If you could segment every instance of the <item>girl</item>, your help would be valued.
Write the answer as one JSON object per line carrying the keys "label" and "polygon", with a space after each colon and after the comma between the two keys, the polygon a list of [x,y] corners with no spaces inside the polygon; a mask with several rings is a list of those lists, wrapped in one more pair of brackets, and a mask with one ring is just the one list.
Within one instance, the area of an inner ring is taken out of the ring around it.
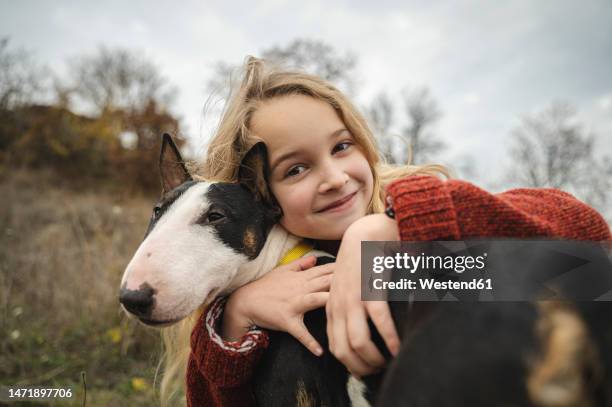
{"label": "girl", "polygon": [[[392,167],[381,162],[371,133],[364,119],[344,96],[332,86],[319,78],[301,73],[274,70],[259,59],[249,57],[246,62],[244,80],[231,99],[209,148],[202,177],[233,182],[241,158],[256,141],[264,140],[269,154],[269,187],[283,213],[281,224],[291,233],[308,239],[317,248],[337,255],[336,263],[314,268],[314,257],[302,258],[276,268],[262,278],[235,291],[229,298],[215,301],[209,309],[201,310],[167,336],[169,368],[162,384],[162,400],[167,396],[172,377],[182,373],[187,360],[187,401],[190,406],[215,405],[247,405],[253,402],[249,387],[250,375],[267,343],[267,334],[258,327],[286,331],[293,335],[314,353],[320,355],[323,351],[302,324],[303,313],[326,305],[330,350],[356,376],[371,374],[384,365],[384,359],[371,340],[366,317],[371,318],[392,353],[399,350],[399,340],[386,302],[364,302],[360,300],[359,254],[361,240],[454,240],[478,237],[554,237],[591,240],[611,240],[610,230],[600,215],[568,194],[552,189],[533,190],[521,189],[494,195],[465,182],[454,180],[444,181],[434,176],[447,174],[440,165]],[[395,219],[383,213],[387,194],[393,204]],[[193,327],[190,344],[176,345]]]}

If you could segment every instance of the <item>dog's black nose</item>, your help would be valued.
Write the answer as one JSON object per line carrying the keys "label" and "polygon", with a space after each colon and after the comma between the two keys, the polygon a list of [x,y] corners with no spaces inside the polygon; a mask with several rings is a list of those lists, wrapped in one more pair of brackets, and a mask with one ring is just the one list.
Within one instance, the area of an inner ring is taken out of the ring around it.
{"label": "dog's black nose", "polygon": [[149,318],[153,307],[155,290],[147,284],[145,283],[137,290],[130,290],[126,288],[120,288],[119,302],[131,313],[138,317],[142,317]]}

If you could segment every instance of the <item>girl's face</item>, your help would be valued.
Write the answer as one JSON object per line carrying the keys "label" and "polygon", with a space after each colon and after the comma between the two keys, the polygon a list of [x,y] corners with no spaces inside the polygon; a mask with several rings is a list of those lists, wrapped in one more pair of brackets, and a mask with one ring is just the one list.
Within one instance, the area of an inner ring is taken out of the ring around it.
{"label": "girl's face", "polygon": [[290,95],[267,100],[256,110],[251,119],[251,132],[264,141],[268,149],[270,169],[270,188],[284,212],[280,222],[289,232],[299,236],[323,240],[340,240],[344,232],[352,222],[365,215],[373,192],[373,174],[362,150],[335,111],[329,104],[312,97],[301,95]]}

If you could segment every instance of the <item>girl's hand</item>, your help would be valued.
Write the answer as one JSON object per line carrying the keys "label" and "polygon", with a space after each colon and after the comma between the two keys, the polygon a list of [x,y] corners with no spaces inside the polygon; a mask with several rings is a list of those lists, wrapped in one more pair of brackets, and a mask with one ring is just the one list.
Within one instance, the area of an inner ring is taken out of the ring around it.
{"label": "girl's hand", "polygon": [[361,301],[361,241],[399,241],[399,233],[396,221],[383,214],[372,214],[359,219],[349,226],[343,237],[336,261],[336,265],[329,294],[330,296],[326,306],[327,322],[327,331],[331,351],[347,368],[353,375],[360,377],[374,373],[384,365],[385,360],[371,339],[367,321],[369,315],[392,354],[396,355],[399,349],[399,338],[394,325],[387,301]]}
{"label": "girl's hand", "polygon": [[287,332],[293,336],[315,355],[320,356],[323,352],[321,346],[309,332],[303,322],[303,313],[325,306],[329,295],[329,288],[334,267],[334,263],[313,267],[316,262],[316,256],[308,256],[296,260],[290,263],[276,268],[257,280],[239,288],[231,294],[226,304],[222,324],[222,337],[228,340],[236,340],[246,333],[251,326],[255,325],[269,329]]}

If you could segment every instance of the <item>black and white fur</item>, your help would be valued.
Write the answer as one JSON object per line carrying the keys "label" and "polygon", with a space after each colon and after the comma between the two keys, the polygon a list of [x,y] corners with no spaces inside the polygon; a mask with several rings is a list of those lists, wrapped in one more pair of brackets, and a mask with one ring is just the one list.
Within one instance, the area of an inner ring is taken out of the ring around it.
{"label": "black and white fur", "polygon": [[[575,306],[545,307],[530,303],[414,303],[390,302],[391,311],[402,341],[401,353],[390,365],[385,376],[377,375],[364,378],[366,398],[384,406],[528,405],[549,406],[612,406],[612,344],[611,303],[580,303]],[[183,165],[179,152],[169,136],[164,135],[160,162],[163,191],[162,199],[157,203],[145,238],[127,267],[121,283],[120,300],[126,310],[148,325],[163,326],[181,320],[201,305],[256,279],[275,267],[281,257],[299,241],[276,224],[282,214],[265,188],[267,161],[264,143],[256,144],[247,154],[239,170],[238,183],[217,183],[193,180]],[[347,391],[348,371],[328,352],[318,359],[287,333],[272,332],[270,344],[254,374],[253,388],[258,405],[294,405],[341,406],[352,404]],[[306,326],[323,347],[327,348],[324,310],[316,310],[305,315]],[[374,341],[388,355],[375,329],[370,325]],[[558,336],[562,343],[551,344]]]}
{"label": "black and white fur", "polygon": [[[163,191],[162,197],[156,205],[145,237],[126,269],[121,284],[120,300],[126,310],[147,324],[159,326],[173,323],[184,318],[201,305],[256,279],[275,266],[283,254],[299,241],[276,224],[281,211],[254,197],[259,197],[249,163],[245,162],[240,174],[241,183],[217,183],[193,180],[182,163],[178,150],[169,136],[164,135],[160,161]],[[259,144],[245,160],[255,159],[262,148]]]}
{"label": "black and white fur", "polygon": [[[190,176],[173,141],[168,135],[164,135],[160,159],[160,168],[163,191],[162,197],[156,205],[145,237],[127,267],[122,279],[119,298],[124,309],[145,324],[153,326],[166,326],[183,319],[203,304],[209,303],[218,296],[226,295],[276,267],[282,256],[300,241],[277,224],[281,214],[280,209],[267,194],[266,182],[267,154],[263,143],[256,144],[246,155],[240,166],[237,183],[197,181]],[[287,333],[272,332],[269,346],[253,380],[256,398],[261,405],[291,405],[299,399],[312,401],[316,405],[350,406],[347,390],[348,372],[328,351],[323,357],[317,358]],[[327,345],[324,309],[319,309],[305,315],[305,324],[325,349]],[[317,264],[333,261],[333,257],[324,257],[324,252],[314,252],[319,256]],[[358,383],[351,380],[351,387],[359,387]]]}

